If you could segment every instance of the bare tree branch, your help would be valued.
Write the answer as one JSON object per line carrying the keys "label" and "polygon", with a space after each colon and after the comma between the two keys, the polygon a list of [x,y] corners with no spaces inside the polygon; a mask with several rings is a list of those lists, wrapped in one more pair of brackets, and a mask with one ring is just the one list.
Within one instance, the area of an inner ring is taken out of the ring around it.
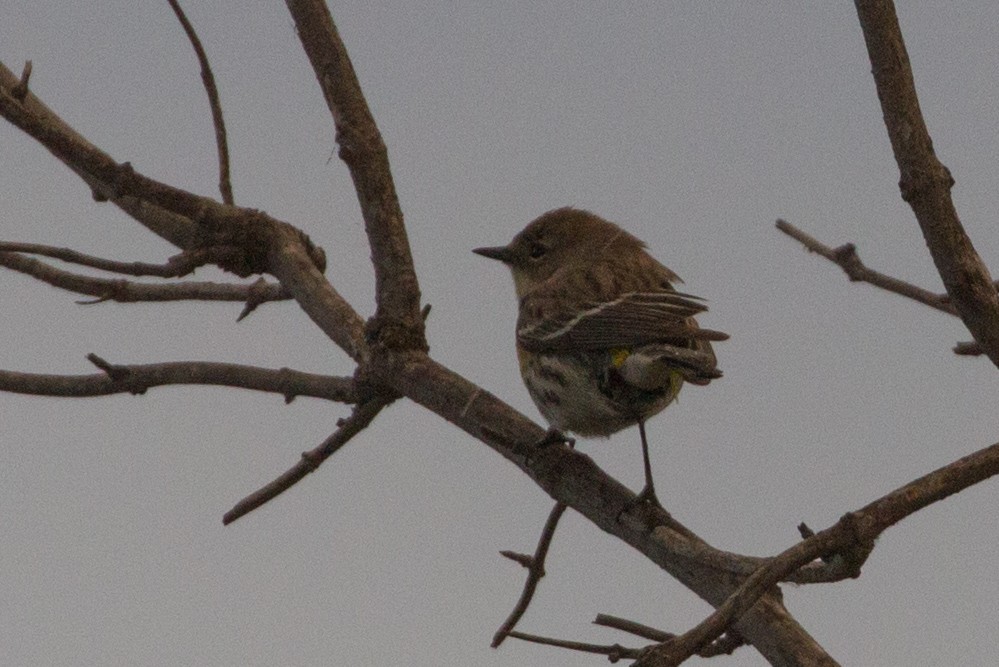
{"label": "bare tree branch", "polygon": [[137,173],[128,162],[120,164],[75,133],[66,132],[65,128],[54,125],[43,116],[35,112],[34,105],[29,103],[34,96],[29,94],[22,103],[10,95],[10,90],[0,87],[0,114],[9,121],[40,143],[62,161],[72,165],[77,172],[82,171],[110,188],[113,198],[130,195],[150,202],[189,219],[199,221],[209,217],[221,220],[234,217],[235,211],[206,197],[201,197],[165,184]]}
{"label": "bare tree branch", "polygon": [[182,26],[195,52],[201,68],[201,77],[210,103],[217,148],[219,167],[219,189],[224,203],[234,205],[234,200],[231,183],[227,135],[219,95],[207,55],[196,32],[184,13],[177,0],[167,0]]}
{"label": "bare tree branch", "polygon": [[301,246],[311,262],[321,270],[325,269],[325,254],[301,231],[259,211],[229,206],[166,184],[138,173],[129,163],[118,163],[78,135],[50,122],[45,116],[33,112],[34,105],[18,102],[0,84],[0,115],[42,144],[60,159],[109,188],[113,198],[132,196],[189,219],[195,224],[193,236],[185,238],[183,248],[222,246],[233,246],[243,251],[239,261],[230,260],[220,263],[220,267],[243,277],[268,271],[268,253],[279,251],[282,243],[293,243]]}
{"label": "bare tree branch", "polygon": [[763,595],[792,571],[820,557],[845,552],[854,563],[856,576],[860,575],[860,566],[873,547],[874,540],[890,527],[919,510],[999,473],[999,442],[934,471],[897,489],[856,511],[847,514],[831,527],[816,533],[781,553],[744,581],[732,595],[698,626],[668,642],[654,648],[635,663],[635,667],[670,667],[678,665],[723,633]]}
{"label": "bare tree branch", "polygon": [[866,43],[886,127],[900,171],[899,187],[903,198],[913,209],[931,255],[953,304],[966,326],[994,364],[999,365],[999,298],[988,271],[959,221],[950,193],[954,181],[949,171],[936,157],[919,105],[909,61],[893,3],[889,0],[856,0],[855,4]]}
{"label": "bare tree branch", "polygon": [[[566,447],[551,446],[538,450],[533,446],[544,438],[546,431],[489,393],[416,351],[375,358],[377,376],[394,378],[392,384],[398,391],[478,438],[530,475],[549,496],[570,506],[605,531],[631,545],[713,606],[721,605],[738,586],[743,577],[730,575],[738,556],[714,549],[685,529],[677,530],[675,518],[647,505],[634,505],[635,494],[598,468],[589,457]],[[776,594],[768,593],[736,623],[735,629],[775,665],[832,665],[836,664],[785,609]],[[764,560],[744,558],[755,566]]]}
{"label": "bare tree branch", "polygon": [[828,247],[783,219],[778,219],[776,223],[777,229],[797,240],[808,250],[822,256],[840,266],[851,281],[865,282],[916,301],[951,315],[958,314],[946,295],[940,295],[868,268],[860,260],[855,247],[851,242],[835,248]]}
{"label": "bare tree branch", "polygon": [[[815,557],[844,554],[857,571],[877,534],[917,509],[996,472],[977,459],[963,468],[965,474],[947,475],[884,502],[868,515],[862,510],[773,559],[754,559],[713,549],[662,510],[632,503],[635,495],[597,468],[588,457],[563,447],[533,448],[545,431],[497,399],[428,357],[426,350],[418,284],[385,149],[327,7],[319,0],[286,0],[333,116],[341,155],[350,170],[359,197],[376,271],[377,312],[367,325],[323,276],[324,256],[301,231],[257,211],[228,206],[145,177],[97,149],[46,109],[27,89],[27,74],[19,81],[0,68],[0,113],[42,144],[81,175],[99,197],[110,198],[157,233],[184,249],[239,248],[238,256],[227,256],[215,262],[238,275],[271,272],[324,332],[360,364],[351,388],[360,403],[337,431],[282,476],[240,502],[223,518],[227,524],[286,490],[362,430],[401,393],[482,440],[527,473],[560,504],[568,504],[609,533],[630,544],[720,610],[707,621],[668,646],[700,648],[731,625],[775,665],[830,665],[835,663],[784,608],[774,584],[802,565],[816,571]],[[882,93],[886,119],[902,172],[903,195],[913,206],[954,303],[974,335],[999,360],[999,319],[991,302],[980,310],[973,304],[985,272],[953,213],[949,198],[950,177],[933,156],[927,139],[898,136],[889,119],[890,91]],[[902,72],[884,72],[899,64],[879,61],[883,38],[864,26],[879,88],[911,82],[899,36]],[[131,392],[138,371],[94,358],[112,382]],[[644,651],[614,647],[611,657],[639,657]],[[908,111],[918,113],[914,93],[901,92]],[[36,261],[8,251],[0,255],[7,262]],[[949,210],[946,225],[934,217]],[[936,256],[953,252],[958,261]],[[865,3],[857,2],[863,24]]]}
{"label": "bare tree branch", "polygon": [[[594,624],[621,630],[658,643],[666,642],[676,638],[676,635],[629,620],[606,614],[597,614]],[[720,655],[729,655],[741,646],[745,645],[745,640],[736,633],[731,633],[721,636],[715,641],[701,648],[696,654],[702,657],[712,657]]]}
{"label": "bare tree branch", "polygon": [[676,637],[675,634],[663,631],[637,622],[611,615],[605,614],[598,614],[593,623],[596,625],[618,629],[658,643],[668,641]]}
{"label": "bare tree branch", "polygon": [[348,403],[356,402],[357,398],[352,378],[319,375],[285,368],[269,369],[230,363],[186,361],[139,365],[112,365],[105,362],[101,373],[85,375],[56,375],[0,371],[0,391],[47,396],[70,397],[102,396],[122,393],[143,394],[150,388],[169,385],[206,385],[223,386],[275,393],[284,396],[286,403],[298,396],[307,396]]}
{"label": "bare tree branch", "polygon": [[[376,341],[382,351],[370,358],[370,374],[487,442],[534,477],[554,497],[580,510],[606,530],[642,544],[644,552],[668,561],[677,557],[670,555],[663,532],[651,539],[650,524],[666,530],[671,541],[696,542],[692,538],[665,527],[669,516],[643,517],[633,522],[618,522],[618,518],[634,497],[628,490],[595,470],[588,458],[572,456],[575,464],[585,460],[591,466],[578,478],[571,464],[567,469],[558,448],[537,455],[529,467],[518,453],[527,451],[545,432],[466,380],[429,360],[413,335],[419,330],[407,324],[418,303],[408,246],[397,210],[383,143],[374,126],[346,54],[325,5],[314,0],[287,1],[336,123],[342,156],[350,168],[362,206],[378,275],[379,314],[368,328],[368,340]],[[774,599],[770,608],[757,607],[757,617],[743,619],[748,635],[763,652],[776,652],[778,644],[785,656],[808,653],[826,655]],[[320,322],[320,285],[308,270],[298,272],[291,256],[286,267],[279,256],[270,269],[316,321]],[[708,599],[723,600],[732,583],[714,573],[698,580],[697,575],[716,571],[697,567],[683,557],[667,568]],[[559,459],[558,474],[547,467]],[[391,327],[392,335],[386,335],[386,327]]]}
{"label": "bare tree branch", "polygon": [[268,257],[268,270],[296,300],[306,313],[328,337],[356,361],[364,363],[368,355],[368,346],[365,335],[363,320],[344,298],[333,287],[312,260],[305,246],[296,241],[295,229],[289,227],[277,230],[277,234],[285,238],[277,240]]}
{"label": "bare tree branch", "polygon": [[618,644],[608,645],[603,645],[563,640],[513,631],[508,636],[525,641],[588,653],[604,655],[608,656],[608,660],[613,663],[617,662],[623,659],[631,659],[640,658],[646,649],[627,648]]}
{"label": "bare tree branch", "polygon": [[[103,181],[79,167],[70,160],[55,154],[58,158],[79,176],[91,188],[94,198],[100,200],[110,200],[124,212],[158,235],[179,248],[190,248],[196,243],[197,230],[192,220],[128,195],[116,196],[110,183]],[[21,96],[13,95],[20,83],[19,79],[0,62],[0,95],[4,89],[12,91],[12,98],[23,105],[26,112],[34,116],[52,132],[59,133],[83,143],[92,146],[82,135],[69,125],[25,88]]]}
{"label": "bare tree branch", "polygon": [[131,195],[150,202],[168,210],[197,221],[210,217],[220,220],[230,219],[238,213],[233,208],[149,178],[135,171],[129,163],[118,163],[109,156],[81,138],[58,130],[30,111],[28,105],[17,101],[5,90],[0,89],[0,115],[45,146],[50,151],[62,160],[70,163],[110,186],[115,196]]}
{"label": "bare tree branch", "polygon": [[[167,211],[194,221],[190,229],[153,229],[184,248],[222,246],[233,246],[243,251],[239,262],[227,261],[219,266],[242,276],[265,272],[272,273],[327,335],[354,359],[359,360],[367,354],[363,320],[322,275],[325,265],[325,254],[300,230],[258,211],[227,206],[158,182],[137,173],[126,163],[120,165],[69,128],[29,94],[23,104],[11,97],[6,88],[9,71],[0,67],[0,114],[44,145],[85,179],[117,201],[132,196],[141,214],[145,203],[153,204],[157,212]],[[152,221],[158,225],[164,221],[155,214]],[[150,221],[134,216],[146,225]]]}
{"label": "bare tree branch", "polygon": [[0,242],[0,252],[16,252],[43,256],[100,270],[134,276],[152,276],[168,278],[182,277],[191,273],[197,268],[206,264],[225,261],[231,258],[236,249],[220,247],[190,249],[172,257],[164,264],[116,261],[89,255],[67,248],[57,247],[40,244],[12,242]]}
{"label": "bare tree branch", "polygon": [[324,0],[286,0],[300,39],[313,67],[335,123],[340,156],[349,168],[357,193],[371,249],[375,273],[377,311],[368,326],[370,337],[396,349],[427,349],[420,309],[420,293],[402,213],[389,166],[387,150],[364,97],[351,62]]}
{"label": "bare tree branch", "polygon": [[298,463],[270,483],[241,500],[223,516],[223,524],[227,525],[231,523],[273,499],[315,470],[352,438],[367,427],[382,409],[396,399],[392,396],[380,395],[357,405],[350,417],[340,421],[338,429],[320,445],[311,451],[303,452]]}
{"label": "bare tree branch", "polygon": [[537,546],[534,555],[524,558],[514,557],[522,555],[502,552],[504,556],[521,563],[528,569],[528,575],[521,595],[511,613],[494,635],[491,646],[496,649],[511,632],[526,611],[532,599],[538,584],[545,573],[545,561],[557,525],[566,508],[565,504],[557,502],[551,511],[543,529]]}
{"label": "bare tree branch", "polygon": [[285,300],[290,297],[280,285],[258,281],[249,285],[192,281],[163,284],[154,284],[115,279],[100,278],[67,272],[36,259],[12,252],[0,252],[0,265],[31,276],[51,285],[71,292],[93,296],[97,301],[139,302],[191,300],[212,301],[234,301],[258,304],[266,301]]}

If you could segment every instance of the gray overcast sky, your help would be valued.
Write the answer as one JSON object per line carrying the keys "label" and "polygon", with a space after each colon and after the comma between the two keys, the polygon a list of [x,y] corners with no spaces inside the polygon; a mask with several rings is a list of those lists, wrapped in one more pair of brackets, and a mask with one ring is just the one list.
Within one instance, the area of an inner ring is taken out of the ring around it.
{"label": "gray overcast sky", "polygon": [[[781,216],[830,244],[854,241],[868,265],[931,289],[941,288],[911,213],[903,202],[852,3],[756,3],[333,2],[332,9],[387,143],[420,275],[433,356],[540,420],[517,374],[512,342],[516,301],[505,270],[469,252],[472,247],[501,244],[544,210],[568,204],[591,209],[629,228],[711,305],[703,323],[733,335],[716,349],[726,378],[682,393],[679,404],[649,423],[660,498],[679,519],[720,548],[766,556],[793,544],[801,520],[818,529],[903,483],[997,440],[996,372],[986,361],[954,357],[949,347],[968,336],[957,320],[856,283],[773,229]],[[488,641],[519,595],[523,573],[496,552],[532,549],[551,501],[511,464],[437,417],[403,400],[313,475],[272,504],[224,529],[220,517],[236,500],[271,479],[332,432],[345,407],[216,388],[162,388],[140,397],[62,400],[0,394],[3,434],[0,456],[0,663],[15,665],[530,665],[604,665],[604,659],[511,641],[495,652]],[[193,54],[166,3],[7,1],[0,22],[0,59],[15,71],[33,59],[32,90],[99,147],[154,178],[217,197],[211,122]],[[364,316],[371,313],[373,289],[368,249],[349,176],[335,154],[330,118],[282,3],[189,3],[189,13],[212,59],[229,125],[236,203],[263,209],[307,231],[330,254],[328,277]],[[859,581],[786,590],[787,606],[844,665],[984,665],[997,655],[996,483],[987,483],[920,513],[884,535]],[[0,296],[0,368],[36,372],[91,373],[88,351],[122,364],[191,359],[230,361],[342,374],[352,367],[292,303],[268,305],[237,326],[238,305],[74,305],[76,297],[5,271]],[[958,212],[986,262],[999,267],[995,203],[999,127],[999,4],[907,2],[899,9],[922,103],[939,156],[955,175]],[[521,629],[582,641],[640,643],[589,623],[600,611],[675,631],[685,630],[708,613],[707,606],[632,551],[570,511],[557,534],[546,577]],[[5,123],[0,126],[0,239],[54,244],[121,260],[162,261],[174,251],[107,204],[96,204],[76,176]],[[642,486],[637,432],[578,445],[624,484]],[[744,648],[715,665],[760,665],[761,657]]]}

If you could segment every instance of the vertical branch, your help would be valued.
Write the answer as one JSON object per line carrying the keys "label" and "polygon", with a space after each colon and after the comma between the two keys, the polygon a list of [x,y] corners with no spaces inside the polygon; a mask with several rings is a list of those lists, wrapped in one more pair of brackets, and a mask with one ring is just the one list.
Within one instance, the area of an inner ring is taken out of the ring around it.
{"label": "vertical branch", "polygon": [[377,312],[370,326],[373,338],[391,339],[391,346],[397,348],[426,349],[420,306],[420,293],[402,214],[390,170],[386,147],[365,100],[352,64],[324,0],[286,0],[301,41],[316,74],[335,123],[340,156],[349,168],[358,196],[372,253],[376,279]]}
{"label": "vertical branch", "polygon": [[954,181],[948,169],[937,159],[919,105],[909,61],[892,0],[855,0],[857,11],[867,47],[885,123],[900,172],[900,189],[903,198],[913,209],[937,269],[952,301],[966,326],[994,363],[999,366],[999,298],[988,271],[961,225],[950,195]]}
{"label": "vertical branch", "polygon": [[209,101],[213,119],[213,123],[216,139],[219,167],[219,187],[223,202],[230,205],[234,205],[234,200],[231,183],[229,155],[227,141],[227,135],[217,88],[207,55],[194,29],[179,4],[178,0],[167,0],[182,26],[195,52],[201,67],[201,76]]}

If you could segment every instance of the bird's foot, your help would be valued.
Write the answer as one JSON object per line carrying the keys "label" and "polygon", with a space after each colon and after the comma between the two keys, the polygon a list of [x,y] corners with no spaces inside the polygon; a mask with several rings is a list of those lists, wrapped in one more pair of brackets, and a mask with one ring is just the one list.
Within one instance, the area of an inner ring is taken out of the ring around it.
{"label": "bird's foot", "polygon": [[535,444],[535,449],[543,449],[553,445],[565,444],[572,448],[575,446],[575,439],[567,436],[559,430],[552,427],[548,429],[545,436]]}
{"label": "bird's foot", "polygon": [[619,521],[620,517],[643,503],[648,503],[652,506],[665,512],[665,510],[657,497],[653,486],[647,484],[639,494],[625,504],[618,516]]}

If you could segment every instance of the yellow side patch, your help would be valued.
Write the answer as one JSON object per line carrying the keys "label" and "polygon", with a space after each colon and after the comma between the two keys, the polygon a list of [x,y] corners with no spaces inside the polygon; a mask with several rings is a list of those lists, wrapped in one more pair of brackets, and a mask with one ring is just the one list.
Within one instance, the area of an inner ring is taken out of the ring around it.
{"label": "yellow side patch", "polygon": [[678,402],[680,390],[683,384],[683,376],[679,371],[673,370],[669,372],[668,388],[669,402],[672,403]]}
{"label": "yellow side patch", "polygon": [[611,363],[614,368],[620,368],[630,355],[630,351],[626,348],[616,348],[610,350],[611,359]]}

